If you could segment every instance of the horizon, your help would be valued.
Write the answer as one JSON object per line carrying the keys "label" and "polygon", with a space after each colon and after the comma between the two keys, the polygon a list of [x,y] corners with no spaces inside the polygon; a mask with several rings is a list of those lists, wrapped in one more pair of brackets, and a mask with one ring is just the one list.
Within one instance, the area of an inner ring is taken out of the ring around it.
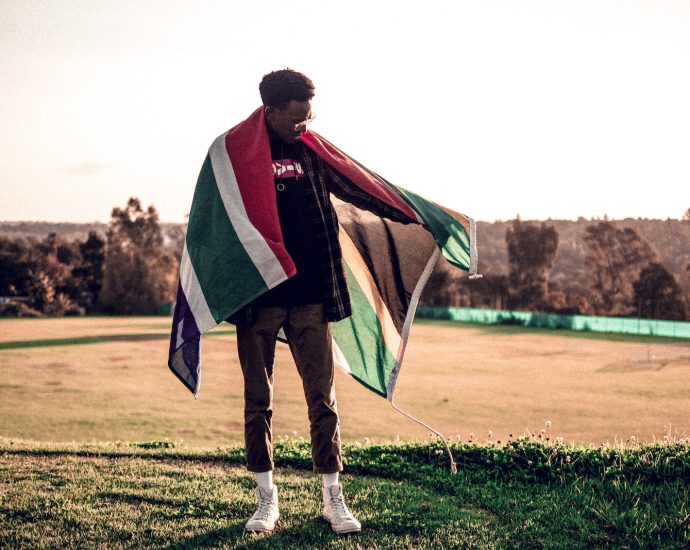
{"label": "horizon", "polygon": [[[645,221],[674,221],[683,222],[687,220],[682,216],[678,218],[668,217],[664,218],[638,217],[628,216],[620,218],[614,218],[605,214],[602,216],[589,217],[579,216],[575,219],[569,218],[526,218],[520,215],[510,218],[490,220],[475,219],[475,223],[488,223],[490,224],[511,222],[518,218],[524,222],[571,222],[575,223],[582,222],[596,222],[600,221],[623,222],[628,220]],[[0,225],[9,224],[56,224],[88,225],[97,224],[108,225],[110,220],[105,221],[101,220],[83,221],[47,220],[31,220],[27,219],[17,220],[13,220],[1,219]],[[187,222],[172,221],[159,219],[159,224],[172,224],[183,225]],[[150,205],[141,205],[147,207]]]}

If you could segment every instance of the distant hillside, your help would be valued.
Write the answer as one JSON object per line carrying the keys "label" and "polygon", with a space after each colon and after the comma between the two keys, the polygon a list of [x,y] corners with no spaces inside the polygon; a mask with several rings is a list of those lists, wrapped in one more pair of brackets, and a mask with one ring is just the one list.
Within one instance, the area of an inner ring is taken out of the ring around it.
{"label": "distant hillside", "polygon": [[[678,220],[625,219],[610,221],[620,227],[629,227],[635,229],[657,250],[661,261],[669,271],[679,276],[690,263],[690,222]],[[549,281],[560,283],[562,288],[580,287],[587,282],[587,275],[584,263],[584,246],[583,237],[586,227],[600,221],[581,218],[577,221],[563,220],[548,220],[544,223],[554,226],[559,235],[559,245],[555,264]],[[512,221],[477,222],[477,238],[479,258],[479,272],[489,274],[508,274],[508,257],[505,239],[506,232]]]}
{"label": "distant hillside", "polygon": [[[678,220],[625,219],[612,221],[621,227],[630,227],[639,231],[657,250],[661,260],[668,270],[679,276],[690,262],[690,222]],[[582,238],[586,227],[599,221],[581,218],[577,221],[563,220],[547,220],[546,223],[555,227],[559,235],[559,245],[556,262],[550,278],[551,282],[559,282],[563,288],[578,286],[575,281],[586,282],[586,274],[584,264],[584,244]],[[490,274],[508,274],[508,261],[505,234],[512,221],[484,222],[479,221],[477,225],[477,234],[480,272]],[[105,236],[108,224],[102,223],[0,222],[0,236],[12,238],[21,237],[32,237],[40,239],[53,232],[71,239],[85,239],[91,229]],[[167,229],[183,225],[174,223],[164,223],[162,228]]]}
{"label": "distant hillside", "polygon": [[[56,222],[46,222],[18,221],[16,222],[0,222],[0,236],[8,238],[30,238],[41,239],[52,233],[62,236],[70,240],[78,239],[85,240],[88,236],[89,231],[95,231],[103,236],[105,236],[109,224],[100,222],[86,223]],[[176,227],[184,224],[175,223],[162,223],[161,225],[165,231],[171,227]]]}

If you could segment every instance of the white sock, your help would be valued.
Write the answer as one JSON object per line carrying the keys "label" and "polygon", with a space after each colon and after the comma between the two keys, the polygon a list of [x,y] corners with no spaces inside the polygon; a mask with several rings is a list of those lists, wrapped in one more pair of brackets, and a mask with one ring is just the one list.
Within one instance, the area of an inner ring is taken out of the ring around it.
{"label": "white sock", "polygon": [[272,489],[273,485],[272,478],[272,471],[265,472],[255,473],[256,481],[258,486],[263,489],[268,491]]}
{"label": "white sock", "polygon": [[338,484],[339,480],[339,475],[338,471],[333,473],[328,473],[322,474],[323,486],[327,488],[333,485]]}

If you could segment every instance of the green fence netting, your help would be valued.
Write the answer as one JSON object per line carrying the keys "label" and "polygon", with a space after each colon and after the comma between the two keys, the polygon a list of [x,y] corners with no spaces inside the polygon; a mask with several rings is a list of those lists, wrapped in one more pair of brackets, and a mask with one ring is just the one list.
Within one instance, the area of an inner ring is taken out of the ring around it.
{"label": "green fence netting", "polygon": [[681,338],[690,338],[690,322],[635,318],[587,316],[581,315],[568,315],[467,308],[418,306],[416,316],[422,318],[442,319],[475,323],[517,325],[531,327],[628,334],[661,336]]}

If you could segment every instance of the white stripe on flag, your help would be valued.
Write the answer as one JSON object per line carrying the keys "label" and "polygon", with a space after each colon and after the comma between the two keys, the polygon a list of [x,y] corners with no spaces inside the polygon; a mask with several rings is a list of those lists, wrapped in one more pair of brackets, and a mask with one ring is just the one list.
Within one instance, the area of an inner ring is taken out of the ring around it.
{"label": "white stripe on flag", "polygon": [[469,275],[476,275],[478,270],[478,254],[476,236],[476,221],[472,218],[468,218],[470,225],[470,258]]}
{"label": "white stripe on flag", "polygon": [[187,301],[193,314],[200,333],[203,333],[218,324],[214,319],[211,313],[195,272],[189,255],[186,242],[185,243],[180,265],[180,277],[181,285]]}
{"label": "white stripe on flag", "polygon": [[338,345],[334,338],[332,338],[332,352],[334,364],[340,368],[345,372],[350,375],[352,375],[352,372],[348,362]]}
{"label": "white stripe on flag", "polygon": [[247,253],[269,288],[273,287],[287,279],[287,275],[273,252],[263,237],[250,221],[245,208],[236,178],[225,144],[226,133],[214,140],[209,151],[214,174],[217,184],[227,215]]}

